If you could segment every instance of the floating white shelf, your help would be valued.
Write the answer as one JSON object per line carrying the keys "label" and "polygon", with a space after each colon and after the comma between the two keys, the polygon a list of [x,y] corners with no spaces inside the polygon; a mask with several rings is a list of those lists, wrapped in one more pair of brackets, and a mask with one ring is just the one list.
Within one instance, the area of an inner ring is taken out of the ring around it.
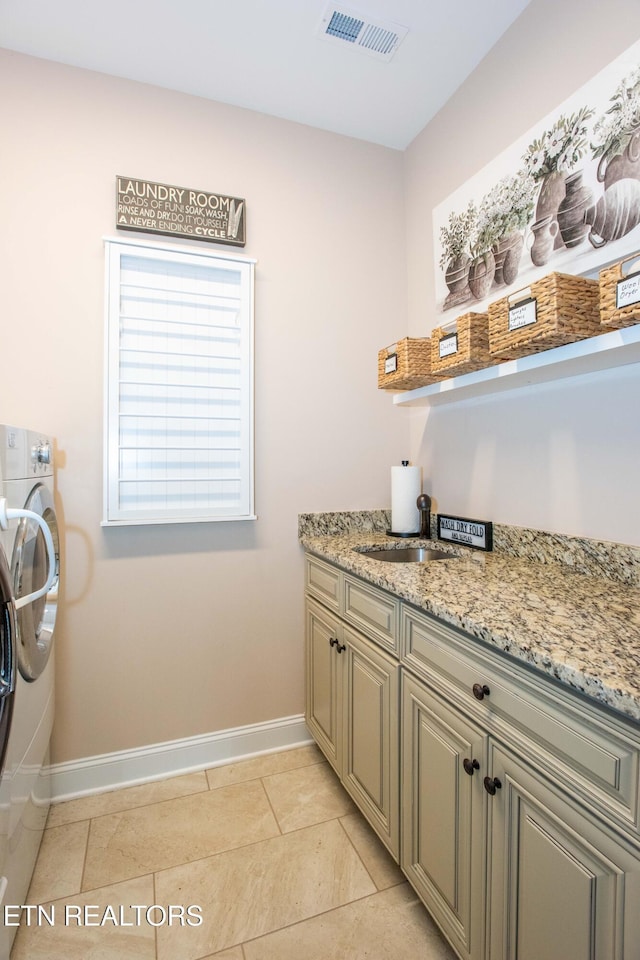
{"label": "floating white shelf", "polygon": [[544,382],[577,376],[628,364],[640,362],[640,324],[638,324],[511,361],[503,363],[461,376],[450,378],[431,385],[393,395],[393,403],[400,406],[429,406],[469,399]]}

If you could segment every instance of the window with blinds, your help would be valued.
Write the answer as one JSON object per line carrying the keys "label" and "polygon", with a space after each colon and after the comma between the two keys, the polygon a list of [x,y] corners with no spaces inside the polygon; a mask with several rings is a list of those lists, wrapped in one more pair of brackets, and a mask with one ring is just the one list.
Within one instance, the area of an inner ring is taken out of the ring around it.
{"label": "window with blinds", "polygon": [[183,248],[107,240],[106,245],[107,275],[107,333],[105,497],[104,525],[120,524],[255,519],[253,481],[253,261],[224,256],[186,252]]}

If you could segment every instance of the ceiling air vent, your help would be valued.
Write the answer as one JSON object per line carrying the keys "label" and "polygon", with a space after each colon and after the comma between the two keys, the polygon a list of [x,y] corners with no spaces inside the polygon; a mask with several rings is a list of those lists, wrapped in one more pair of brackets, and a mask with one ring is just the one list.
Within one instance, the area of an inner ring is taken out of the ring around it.
{"label": "ceiling air vent", "polygon": [[378,20],[349,8],[331,4],[324,13],[318,32],[323,38],[342,44],[351,44],[353,48],[376,58],[389,61],[408,32],[407,28],[391,22]]}

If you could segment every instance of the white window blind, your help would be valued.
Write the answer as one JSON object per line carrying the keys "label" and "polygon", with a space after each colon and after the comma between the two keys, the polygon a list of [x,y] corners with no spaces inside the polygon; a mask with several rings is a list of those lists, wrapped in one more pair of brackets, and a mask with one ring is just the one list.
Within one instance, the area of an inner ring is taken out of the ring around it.
{"label": "white window blind", "polygon": [[107,264],[107,331],[105,509],[104,524],[254,519],[253,480],[253,261],[231,257],[186,252],[183,248],[107,240],[106,244]]}

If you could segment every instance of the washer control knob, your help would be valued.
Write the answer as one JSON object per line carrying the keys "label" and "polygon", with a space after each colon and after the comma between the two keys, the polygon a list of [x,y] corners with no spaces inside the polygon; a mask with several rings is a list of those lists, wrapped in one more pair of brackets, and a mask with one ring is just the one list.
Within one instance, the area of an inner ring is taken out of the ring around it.
{"label": "washer control knob", "polygon": [[38,444],[33,448],[32,455],[33,460],[37,463],[50,465],[51,461],[51,447],[49,443],[45,441]]}

